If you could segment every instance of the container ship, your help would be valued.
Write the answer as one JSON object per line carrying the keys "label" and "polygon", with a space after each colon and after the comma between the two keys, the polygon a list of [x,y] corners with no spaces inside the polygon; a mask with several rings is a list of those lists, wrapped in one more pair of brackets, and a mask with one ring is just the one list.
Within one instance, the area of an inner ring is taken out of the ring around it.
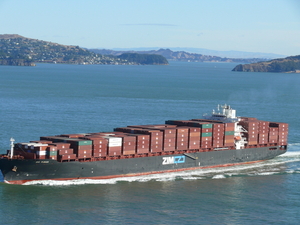
{"label": "container ship", "polygon": [[0,168],[4,178],[4,182],[12,184],[22,184],[32,181],[55,180],[94,179],[104,179],[136,176],[219,167],[231,166],[258,162],[271,159],[287,151],[288,123],[263,121],[255,118],[236,116],[236,110],[225,104],[209,115],[204,115],[200,119],[178,120],[167,120],[164,124],[144,125],[137,125],[115,128],[113,132],[104,132],[56,135],[52,136],[40,136],[40,140],[23,143],[16,143],[11,137],[11,147],[6,154],[0,155]]}

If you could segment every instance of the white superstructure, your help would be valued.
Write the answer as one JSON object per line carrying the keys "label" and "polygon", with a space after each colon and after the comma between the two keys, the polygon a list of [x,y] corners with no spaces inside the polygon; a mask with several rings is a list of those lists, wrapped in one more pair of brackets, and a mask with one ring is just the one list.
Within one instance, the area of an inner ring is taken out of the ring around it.
{"label": "white superstructure", "polygon": [[[246,143],[247,143],[246,138],[242,136],[243,133],[247,133],[247,130],[240,125],[238,125],[238,121],[240,120],[236,115],[236,110],[235,110],[230,107],[231,106],[226,104],[224,105],[218,105],[217,113],[214,109],[211,114],[212,115],[203,115],[204,118],[210,120],[215,120],[220,121],[226,123],[232,122],[235,123],[235,128],[234,132],[235,140],[235,145],[236,149],[242,149],[244,148]],[[222,111],[220,111],[220,106],[222,109]]]}

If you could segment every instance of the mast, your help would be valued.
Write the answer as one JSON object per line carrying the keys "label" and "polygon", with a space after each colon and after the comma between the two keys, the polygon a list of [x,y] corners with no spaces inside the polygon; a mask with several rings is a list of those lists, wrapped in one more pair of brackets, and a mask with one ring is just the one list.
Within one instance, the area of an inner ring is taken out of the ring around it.
{"label": "mast", "polygon": [[14,138],[11,137],[10,139],[11,145],[10,143],[11,148],[10,153],[10,158],[12,159],[13,158],[14,150],[14,140],[15,142]]}

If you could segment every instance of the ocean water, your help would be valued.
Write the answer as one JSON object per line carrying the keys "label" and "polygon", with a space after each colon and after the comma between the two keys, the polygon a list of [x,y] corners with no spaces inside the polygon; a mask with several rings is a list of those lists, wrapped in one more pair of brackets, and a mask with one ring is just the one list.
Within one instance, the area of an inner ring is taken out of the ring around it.
{"label": "ocean water", "polygon": [[171,62],[169,66],[137,66],[63,65],[39,64],[35,67],[20,67],[0,66],[0,153],[4,153],[9,147],[11,136],[18,142],[37,140],[40,136],[73,133],[81,133],[111,131],[116,127],[143,124],[158,124],[170,119],[184,119],[201,118],[204,113],[209,113],[219,104],[227,103],[237,110],[237,115],[253,117],[264,120],[290,123],[288,153],[268,161],[251,165],[146,176],[131,178],[121,178],[98,181],[86,180],[62,182],[49,181],[24,185],[16,185],[0,184],[0,224],[185,224],[299,224],[300,196],[299,192],[300,178],[300,122],[298,116],[300,109],[300,76],[296,74],[252,73],[232,72],[231,69],[237,64],[227,63],[199,63]]}

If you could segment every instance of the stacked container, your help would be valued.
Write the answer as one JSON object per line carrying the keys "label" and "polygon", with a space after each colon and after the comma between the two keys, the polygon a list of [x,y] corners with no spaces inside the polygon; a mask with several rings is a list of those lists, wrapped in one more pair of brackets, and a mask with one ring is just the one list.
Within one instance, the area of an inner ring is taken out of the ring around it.
{"label": "stacked container", "polygon": [[[281,145],[287,145],[288,131],[288,124],[286,123],[278,123],[270,122],[270,129],[272,128],[275,130],[278,130],[278,144]],[[278,128],[276,129],[273,128]]]}
{"label": "stacked container", "polygon": [[224,126],[224,146],[227,147],[233,147],[234,145],[234,137],[235,127],[235,123],[231,122],[229,123],[225,123]]}
{"label": "stacked container", "polygon": [[278,127],[269,127],[269,129],[268,142],[273,144],[278,143],[278,136],[279,132],[278,131]]}
{"label": "stacked container", "polygon": [[[30,143],[23,143],[15,144],[15,149],[18,154],[27,159],[49,159],[61,161],[79,160],[83,160],[95,158],[98,160],[103,157],[112,157],[116,158],[122,156],[131,157],[137,154],[159,153],[190,150],[203,151],[210,151],[219,148],[224,148],[232,149],[235,145],[235,122],[226,123],[202,119],[194,119],[192,120],[167,120],[166,124],[150,125],[141,125],[119,128],[115,128],[115,132],[102,132],[87,134],[65,134],[57,136],[51,136],[41,137],[39,141],[33,141]],[[277,123],[264,121],[260,121],[255,118],[244,117],[237,123],[248,131],[242,134],[246,139],[249,147],[260,145],[276,144],[281,145],[287,145],[288,124],[284,123]]]}
{"label": "stacked container", "polygon": [[124,155],[128,155],[135,154],[136,152],[136,137],[127,135],[128,134],[123,134],[125,135],[116,135],[117,137],[121,137],[122,139],[122,154]]}
{"label": "stacked container", "polygon": [[176,130],[176,150],[184,150],[188,149],[189,132],[189,128],[187,127],[178,127]]}
{"label": "stacked container", "polygon": [[177,134],[176,129],[167,127],[165,128],[158,128],[159,130],[163,132],[163,151],[174,151],[176,147],[176,136]]}
{"label": "stacked container", "polygon": [[199,123],[200,126],[202,130],[201,135],[201,148],[208,149],[206,148],[211,148],[212,146],[212,123]]}
{"label": "stacked container", "polygon": [[134,138],[135,136],[136,142],[136,150],[137,154],[144,154],[149,152],[150,146],[150,135],[146,134],[129,134],[132,135]]}
{"label": "stacked container", "polygon": [[113,135],[109,136],[108,135],[106,136],[107,135],[103,136],[104,138],[108,140],[108,156],[120,156],[122,152],[122,137],[114,137]]}
{"label": "stacked container", "polygon": [[269,122],[267,121],[259,121],[259,126],[258,130],[259,128],[258,137],[258,144],[263,145],[268,144],[269,134]]}
{"label": "stacked container", "polygon": [[149,141],[150,152],[155,153],[162,152],[163,146],[163,132],[159,130],[142,129],[134,128],[133,127],[133,132],[136,134],[145,134],[150,136],[150,143]]}
{"label": "stacked container", "polygon": [[[74,160],[76,159],[76,154],[74,154],[74,150],[71,148],[70,147],[70,143],[60,142],[55,143],[51,144],[51,146],[55,146],[57,150],[57,158],[59,161]],[[55,148],[52,147],[53,152],[55,152]]]}
{"label": "stacked container", "polygon": [[83,138],[93,141],[92,152],[92,156],[95,157],[103,157],[107,156],[107,154],[108,140],[102,137],[98,134],[99,135],[93,134],[95,135],[89,135]]}
{"label": "stacked container", "polygon": [[75,153],[78,159],[90,159],[92,156],[92,144],[93,144],[92,140],[79,139],[71,138],[66,140],[67,143],[70,143],[70,147],[74,149],[74,153]]}
{"label": "stacked container", "polygon": [[201,139],[201,128],[199,127],[190,127],[189,130],[189,144],[188,148],[191,149],[200,149]]}
{"label": "stacked container", "polygon": [[49,146],[48,144],[47,150],[47,154],[49,159],[56,160],[57,160],[58,152],[57,146],[50,144]]}
{"label": "stacked container", "polygon": [[223,147],[224,145],[224,139],[225,125],[221,123],[217,123],[213,124],[213,133],[212,146],[215,147],[220,148],[218,147]]}
{"label": "stacked container", "polygon": [[245,133],[245,137],[247,138],[248,144],[249,145],[257,145],[258,143],[259,124],[259,121],[257,120],[250,120],[246,121],[240,121],[238,124],[244,127],[248,132],[249,133]]}

